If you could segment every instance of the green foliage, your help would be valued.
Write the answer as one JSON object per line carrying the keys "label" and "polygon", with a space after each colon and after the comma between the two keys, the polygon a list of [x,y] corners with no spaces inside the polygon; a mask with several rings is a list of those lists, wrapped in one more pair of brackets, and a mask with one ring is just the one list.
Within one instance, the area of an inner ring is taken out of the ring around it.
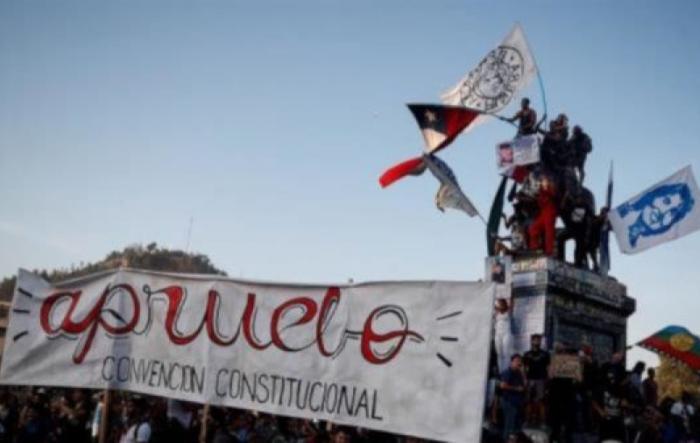
{"label": "green foliage", "polygon": [[[145,247],[141,245],[128,246],[121,251],[112,251],[102,260],[95,263],[82,263],[78,266],[72,266],[68,269],[58,269],[50,271],[44,270],[33,271],[52,283],[83,276],[102,271],[118,268],[122,266],[138,269],[175,272],[226,275],[224,271],[215,267],[207,256],[203,254],[194,254],[179,250],[172,250],[165,248],[160,248],[154,241]],[[5,277],[0,284],[0,300],[8,301],[12,298],[16,277]]]}

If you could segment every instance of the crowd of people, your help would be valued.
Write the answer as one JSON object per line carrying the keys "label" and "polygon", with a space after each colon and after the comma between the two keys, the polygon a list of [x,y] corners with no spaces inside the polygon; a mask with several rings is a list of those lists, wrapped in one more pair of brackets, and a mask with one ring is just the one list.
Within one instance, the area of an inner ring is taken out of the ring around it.
{"label": "crowd of people", "polygon": [[[333,425],[327,422],[278,416],[246,410],[211,406],[207,408],[201,405],[156,397],[139,395],[112,390],[105,438],[106,443],[196,443],[204,441],[212,443],[420,443],[426,440],[350,427]],[[104,400],[102,391],[35,387],[17,388],[4,387],[0,391],[0,443],[98,443]],[[203,418],[207,420],[206,432],[202,432]]]}
{"label": "crowd of people", "polygon": [[[626,371],[622,352],[613,354],[611,360],[602,364],[597,363],[590,345],[577,350],[556,344],[552,355],[542,347],[542,337],[534,334],[531,339],[531,349],[523,355],[513,354],[507,366],[498,371],[497,364],[493,364],[486,414],[488,418],[484,438],[487,442],[537,442],[542,441],[568,443],[620,442],[627,443],[676,443],[700,441],[700,419],[696,413],[695,398],[686,391],[680,399],[659,398],[654,368],[647,368],[645,377],[645,364],[639,361],[631,371]],[[562,373],[557,370],[555,361],[565,362],[569,365]]]}
{"label": "crowd of people", "polygon": [[[615,353],[609,362],[599,364],[594,357],[593,349],[587,346],[577,351],[556,345],[552,354],[543,348],[541,335],[532,335],[530,350],[522,355],[514,354],[501,372],[493,362],[485,411],[482,441],[488,443],[578,443],[611,442],[634,443],[683,443],[700,442],[700,420],[696,411],[696,399],[686,391],[680,399],[659,398],[654,368],[646,369],[644,363],[637,363],[631,371],[625,370],[623,353]],[[427,440],[337,425],[322,421],[285,417],[234,408],[210,407],[163,398],[112,391],[105,435],[107,443],[207,442],[212,443],[419,443]],[[97,443],[104,407],[103,391],[77,389],[4,387],[0,392],[0,443]],[[580,363],[578,370],[562,375],[553,367],[561,355]],[[207,424],[204,434],[201,429],[205,419]]]}

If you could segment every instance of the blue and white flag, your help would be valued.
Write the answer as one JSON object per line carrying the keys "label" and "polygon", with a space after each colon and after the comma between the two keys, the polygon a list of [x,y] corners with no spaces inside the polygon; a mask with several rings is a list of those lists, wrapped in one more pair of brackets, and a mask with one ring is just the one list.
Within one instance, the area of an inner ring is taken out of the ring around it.
{"label": "blue and white flag", "polygon": [[687,166],[673,175],[648,189],[617,207],[609,215],[610,222],[615,233],[621,252],[629,254],[640,252],[662,243],[676,239],[700,229],[700,191],[694,177],[691,167]]}
{"label": "blue and white flag", "polygon": [[471,217],[478,215],[478,212],[471,202],[461,190],[458,183],[455,175],[449,166],[435,155],[428,154],[424,154],[423,159],[426,165],[431,172],[439,181],[441,185],[436,195],[436,205],[441,212],[448,207],[464,211]]}

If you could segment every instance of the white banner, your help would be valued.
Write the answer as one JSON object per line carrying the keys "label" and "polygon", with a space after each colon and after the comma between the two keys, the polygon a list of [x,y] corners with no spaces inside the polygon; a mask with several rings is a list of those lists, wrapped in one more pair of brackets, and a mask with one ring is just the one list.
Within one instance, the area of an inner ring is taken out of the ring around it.
{"label": "white banner", "polygon": [[[514,96],[530,82],[537,73],[537,68],[532,54],[529,48],[523,31],[520,25],[516,24],[500,45],[484,57],[476,68],[467,73],[455,86],[441,96],[443,103],[450,105],[462,106],[491,114],[499,112],[508,105]],[[478,117],[467,130],[471,129],[489,116],[482,115]]]}
{"label": "white banner", "polygon": [[616,236],[618,245],[623,253],[632,254],[678,238],[700,229],[700,191],[694,177],[691,167],[688,166],[622,204],[609,213],[609,219]]}
{"label": "white banner", "polygon": [[317,419],[445,441],[473,442],[480,439],[494,288],[492,284],[457,282],[392,282],[334,286],[277,284],[236,281],[221,277],[120,270],[95,275],[53,286],[28,271],[19,272],[0,375],[3,384],[62,386],[121,389],[184,400],[257,410],[269,413]]}

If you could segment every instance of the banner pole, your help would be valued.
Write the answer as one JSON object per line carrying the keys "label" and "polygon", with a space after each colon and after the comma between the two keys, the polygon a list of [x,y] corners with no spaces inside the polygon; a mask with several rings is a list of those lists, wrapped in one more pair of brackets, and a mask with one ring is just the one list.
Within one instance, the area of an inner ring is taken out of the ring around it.
{"label": "banner pole", "polygon": [[111,400],[111,391],[108,389],[104,389],[102,392],[102,398],[103,406],[101,412],[99,429],[98,436],[98,443],[107,443],[108,425],[110,404]]}
{"label": "banner pole", "polygon": [[199,443],[206,443],[207,431],[208,425],[209,411],[210,407],[209,403],[205,403],[203,409],[201,421],[200,433],[199,438]]}
{"label": "banner pole", "polygon": [[[547,103],[544,85],[541,73],[534,54],[532,50],[526,35],[523,30],[522,32],[523,38],[525,39],[526,45],[532,57],[533,63],[537,72],[538,83],[539,85],[543,107],[543,115],[547,115]],[[519,22],[516,22],[516,25],[522,28]]]}

